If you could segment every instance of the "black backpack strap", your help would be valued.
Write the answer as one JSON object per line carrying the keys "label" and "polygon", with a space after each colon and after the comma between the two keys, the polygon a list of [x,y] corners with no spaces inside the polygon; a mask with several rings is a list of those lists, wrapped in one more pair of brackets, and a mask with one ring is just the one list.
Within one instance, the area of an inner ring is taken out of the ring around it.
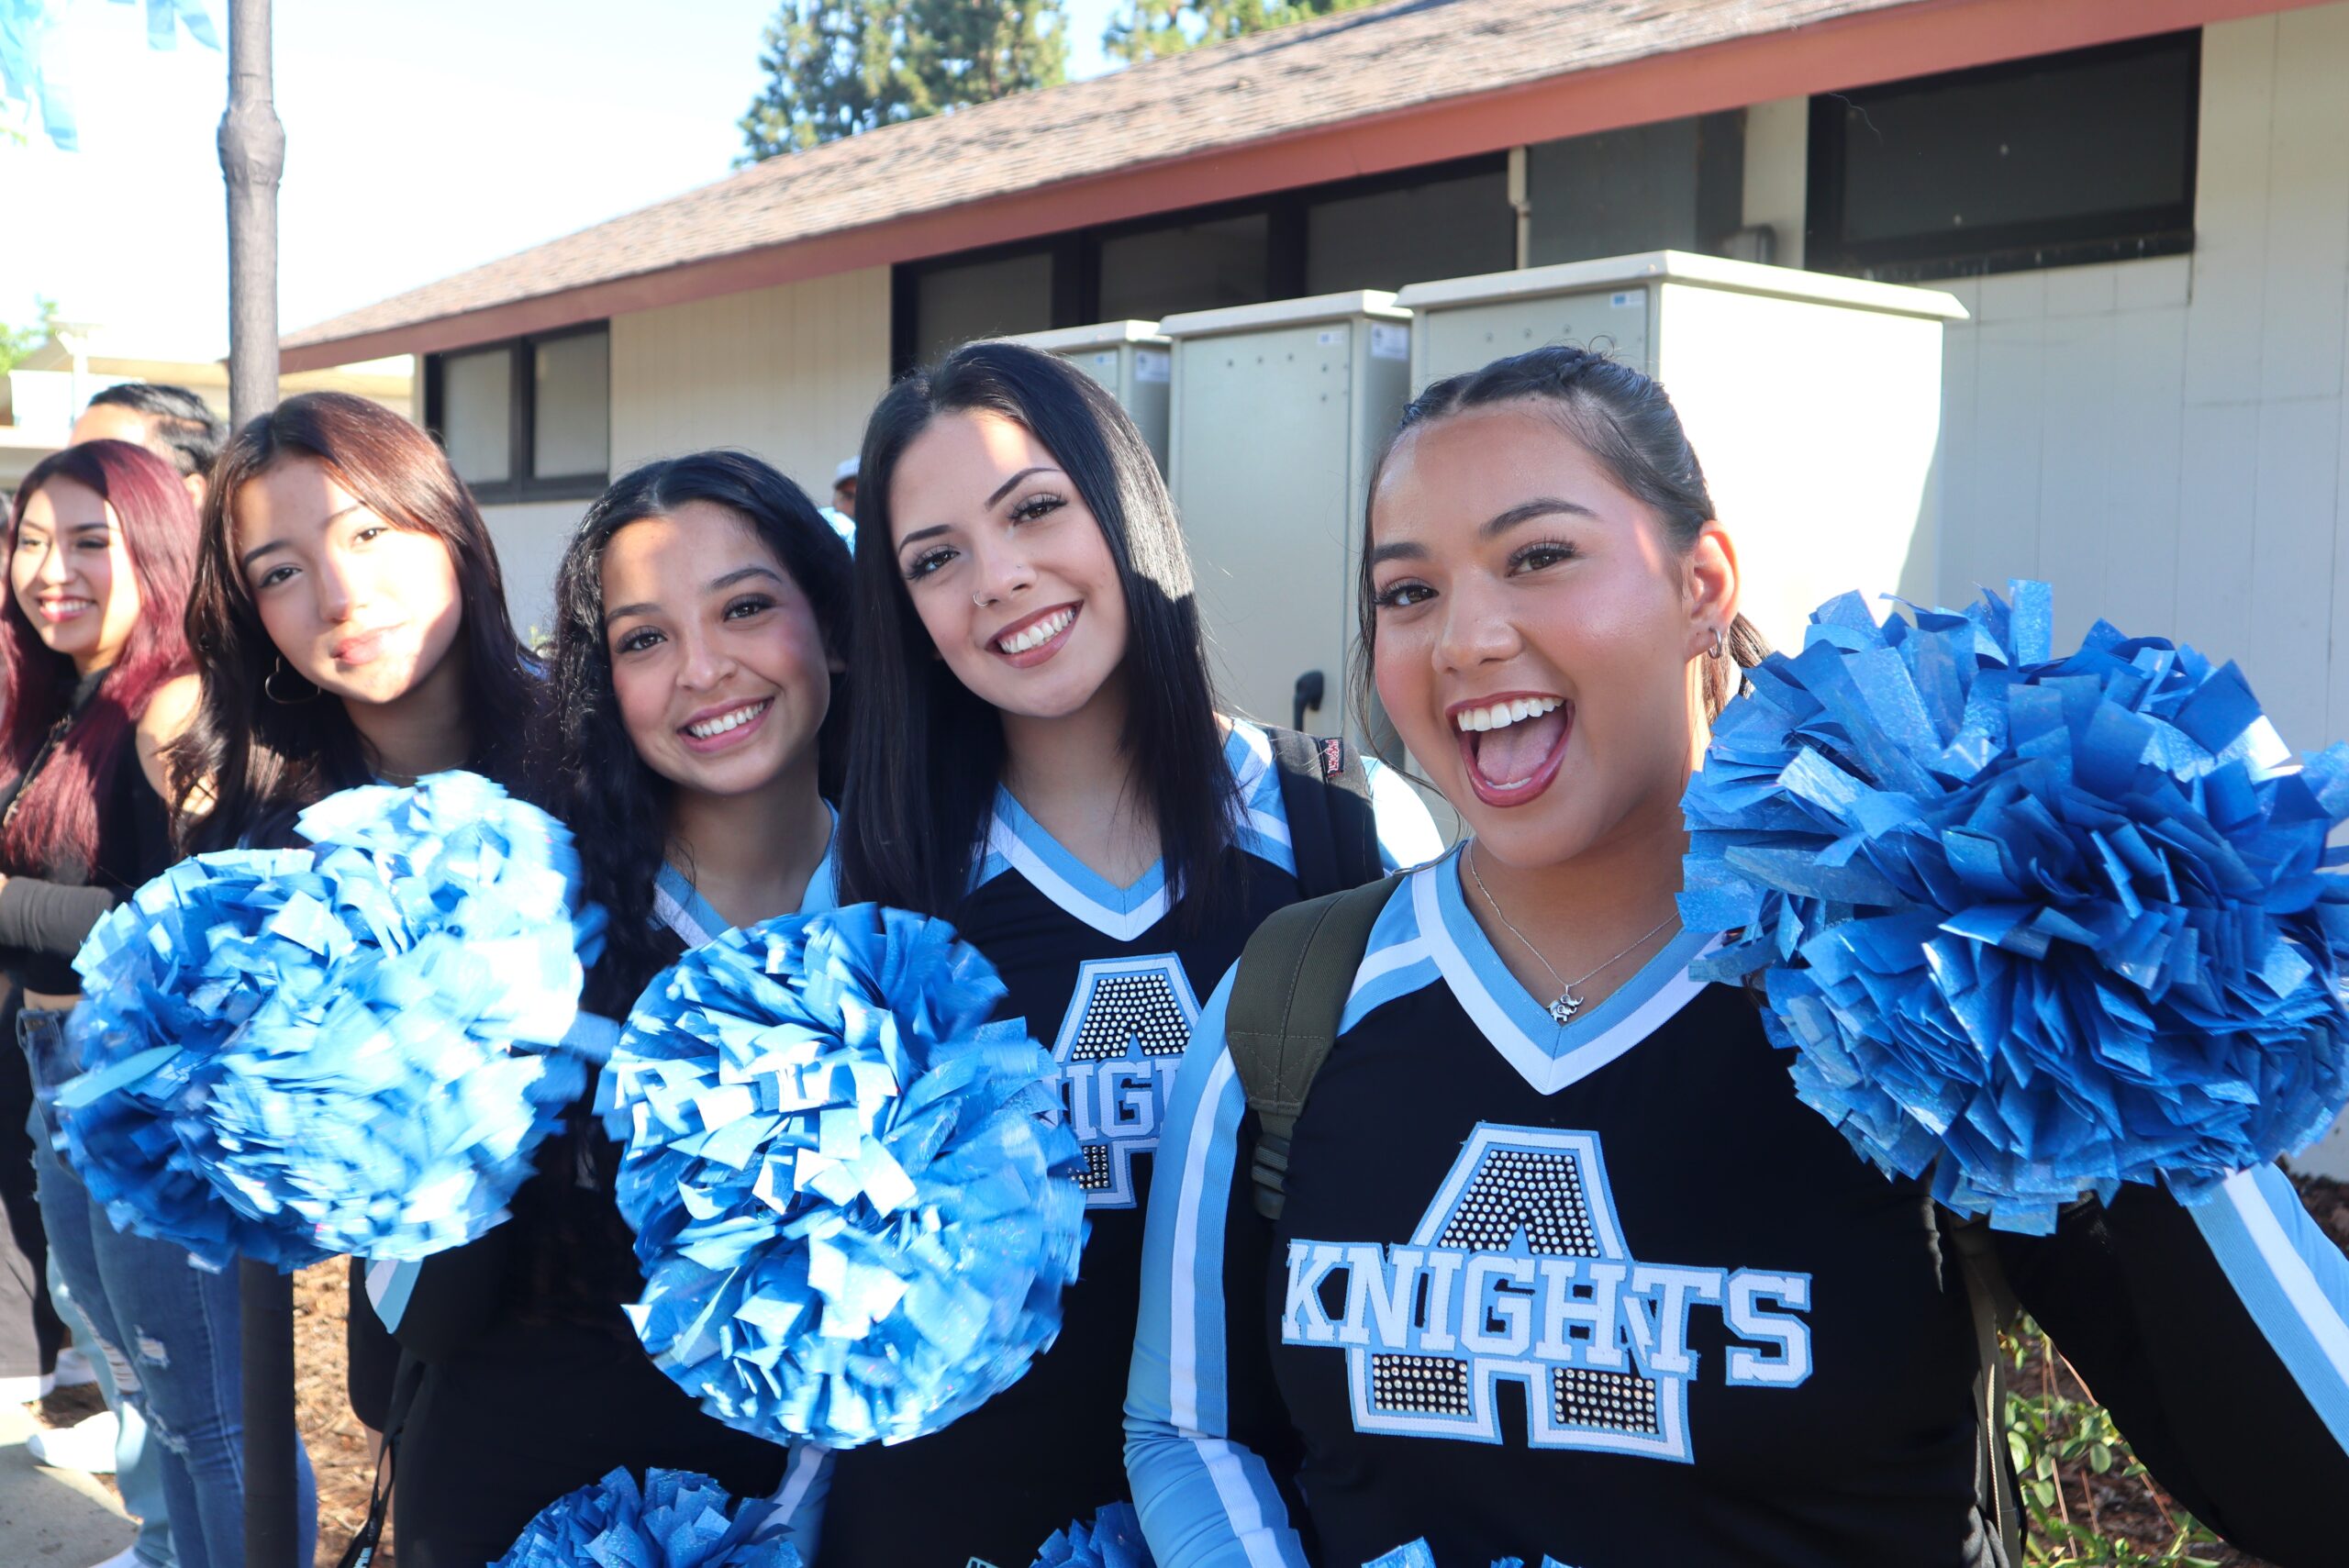
{"label": "black backpack strap", "polygon": [[1999,1340],[2001,1332],[2019,1318],[2021,1310],[1998,1259],[1986,1221],[1961,1219],[1943,1209],[1938,1212],[1946,1254],[1955,1259],[1968,1296],[1977,1349],[1976,1410],[1980,1440],[1977,1449],[1977,1496],[2000,1537],[2006,1562],[2017,1568],[2022,1563],[2023,1533],[2021,1503],[2005,1441],[2005,1364]]}
{"label": "black backpack strap", "polygon": [[1251,1167],[1254,1207],[1266,1218],[1277,1218],[1282,1207],[1291,1138],[1316,1074],[1328,1056],[1375,920],[1398,884],[1381,880],[1288,906],[1269,917],[1251,938],[1239,962],[1227,1009],[1227,1047],[1259,1125]]}
{"label": "black backpack strap", "polygon": [[1384,874],[1366,768],[1359,751],[1344,740],[1314,738],[1293,730],[1267,727],[1300,888],[1308,899],[1378,880]]}

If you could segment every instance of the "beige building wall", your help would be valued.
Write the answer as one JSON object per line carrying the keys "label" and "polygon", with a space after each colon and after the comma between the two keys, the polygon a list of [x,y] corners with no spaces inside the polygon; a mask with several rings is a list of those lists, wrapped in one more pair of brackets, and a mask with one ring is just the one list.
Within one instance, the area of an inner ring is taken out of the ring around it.
{"label": "beige building wall", "polygon": [[611,324],[612,473],[651,458],[720,445],[742,447],[773,462],[823,503],[836,463],[858,450],[866,417],[887,384],[890,333],[890,272],[878,267],[616,317]]}
{"label": "beige building wall", "polygon": [[[859,450],[865,417],[887,384],[890,332],[888,269],[875,268],[613,317],[610,323],[610,473],[615,478],[648,460],[724,445],[744,449],[777,466],[823,506],[837,462]],[[518,630],[551,631],[553,574],[587,501],[493,506],[484,509],[506,573],[509,606]]]}

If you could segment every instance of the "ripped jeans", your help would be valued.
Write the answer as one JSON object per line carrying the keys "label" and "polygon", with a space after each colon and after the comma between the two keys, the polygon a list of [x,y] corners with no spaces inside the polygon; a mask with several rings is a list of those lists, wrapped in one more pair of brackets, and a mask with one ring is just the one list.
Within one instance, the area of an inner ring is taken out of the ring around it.
{"label": "ripped jeans", "polygon": [[[52,1147],[53,1127],[44,1126],[56,1088],[76,1071],[62,1029],[65,1014],[28,1009],[18,1017],[18,1035],[31,1061],[35,1084],[35,1162],[43,1224],[70,1291],[101,1342],[124,1398],[134,1403],[147,1420],[149,1443],[161,1449],[162,1489],[180,1568],[238,1568],[244,1561],[239,1304],[236,1273],[212,1273],[195,1265],[184,1249],[117,1230]],[[310,1562],[316,1542],[315,1487],[306,1454],[297,1443],[301,1562]]]}

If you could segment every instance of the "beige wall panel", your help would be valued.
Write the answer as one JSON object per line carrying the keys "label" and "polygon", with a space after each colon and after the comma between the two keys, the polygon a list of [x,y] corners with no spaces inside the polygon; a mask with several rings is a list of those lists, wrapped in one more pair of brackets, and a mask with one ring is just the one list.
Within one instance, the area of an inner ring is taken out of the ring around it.
{"label": "beige wall panel", "polygon": [[890,329],[888,270],[875,268],[618,317],[612,320],[612,463],[615,475],[649,459],[718,446],[743,447],[774,464],[823,503],[837,462],[859,450],[866,416],[887,384]]}
{"label": "beige wall panel", "polygon": [[2283,399],[2264,403],[2258,410],[2257,464],[2252,476],[2254,525],[2245,547],[2250,559],[2248,595],[2253,610],[2245,641],[2215,650],[2241,662],[2282,735],[2297,747],[2312,748],[2326,743],[2332,601],[2330,569],[2335,548],[2338,454],[2332,447],[2343,419],[2338,399]]}
{"label": "beige wall panel", "polygon": [[2270,198],[2265,234],[2261,392],[2263,398],[2337,396],[2343,390],[2344,311],[2349,311],[2349,106],[2344,106],[2343,83],[2349,67],[2349,6],[2334,6],[2277,17],[2268,176]]}
{"label": "beige wall panel", "polygon": [[1809,100],[1805,96],[1751,105],[1745,111],[1742,223],[1748,227],[1767,226],[1775,231],[1775,264],[1796,268],[1802,267],[1806,228]]}
{"label": "beige wall panel", "polygon": [[2189,398],[2201,401],[2252,398],[2259,392],[2275,71],[2276,20],[2262,18],[2204,28],[2197,168],[2197,237],[2192,282],[2193,314],[2189,321],[2188,391]]}
{"label": "beige wall panel", "polygon": [[517,632],[534,645],[551,636],[553,628],[552,586],[555,571],[587,504],[584,500],[489,506],[482,510],[496,548],[506,585],[507,605]]}

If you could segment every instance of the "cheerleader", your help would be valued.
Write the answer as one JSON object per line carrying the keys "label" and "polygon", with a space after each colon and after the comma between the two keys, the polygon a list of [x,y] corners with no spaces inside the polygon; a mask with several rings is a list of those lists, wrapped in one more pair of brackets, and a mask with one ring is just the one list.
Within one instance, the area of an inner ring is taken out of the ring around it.
{"label": "cheerleader", "polygon": [[9,544],[10,593],[0,637],[7,665],[5,812],[0,814],[0,952],[17,989],[8,1000],[42,1105],[31,1123],[41,1217],[62,1276],[108,1361],[118,1394],[144,1421],[172,1532],[141,1535],[148,1558],[160,1549],[189,1566],[241,1562],[242,1491],[237,1380],[237,1281],[193,1268],[185,1250],[117,1229],[55,1151],[48,1100],[79,1068],[63,1028],[81,989],[72,959],[101,915],[173,862],[161,751],[174,740],[195,698],[183,625],[198,525],[189,495],[167,463],[128,442],[98,439],[44,459],[19,488]]}
{"label": "cheerleader", "polygon": [[1417,797],[1350,751],[1217,714],[1178,520],[1145,443],[1109,395],[1063,361],[1013,345],[980,342],[892,388],[871,417],[861,461],[857,557],[859,705],[841,830],[845,895],[946,917],[996,966],[1010,994],[1004,1006],[1057,1057],[1069,1121],[1083,1147],[1090,1237],[1058,1342],[1023,1378],[983,1408],[930,1438],[837,1454],[821,1551],[828,1562],[958,1568],[968,1559],[1023,1565],[1051,1532],[1122,1496],[1118,1397],[1130,1350],[1143,1206],[1165,1089],[1208,986],[1264,915],[1301,896],[1365,881],[1440,847]]}
{"label": "cheerleader", "polygon": [[[1361,1563],[1419,1537],[1446,1565],[1547,1553],[1582,1567],[2009,1565],[2015,1546],[2001,1431],[1985,1417],[1978,1268],[1920,1184],[1879,1175],[1796,1092],[1747,993],[1687,974],[1713,935],[1679,929],[1683,792],[1715,717],[1762,646],[1736,615],[1739,563],[1669,400],[1637,371],[1572,349],[1542,349],[1431,386],[1410,407],[1371,490],[1363,632],[1385,708],[1474,838],[1397,884],[1376,912],[1330,1051],[1288,1131],[1282,1180],[1251,1177],[1264,1122],[1241,1086],[1255,1049],[1225,1026],[1230,983],[1211,1002],[1180,1072],[1152,1205],[1128,1416],[1128,1462],[1148,1538],[1163,1568]],[[1996,1236],[2007,1276],[2178,1499],[2245,1548],[2291,1566],[2338,1561],[2333,1499],[2349,1482],[2349,1271],[2272,1169],[2230,1184],[2233,1203],[2191,1212],[2149,1186],[2070,1210],[2054,1237]]]}
{"label": "cheerleader", "polygon": [[[470,768],[526,798],[543,799],[540,684],[509,620],[496,552],[476,506],[436,444],[418,428],[379,405],[347,394],[301,394],[245,425],[222,451],[206,496],[187,623],[190,643],[202,653],[200,702],[172,755],[183,847],[192,851],[295,843],[295,816],[327,794],[376,781],[402,784],[446,769]],[[397,1351],[360,1296],[357,1262],[348,1326],[351,1407],[372,1430],[383,1430]]]}
{"label": "cheerleader", "polygon": [[[829,852],[846,705],[839,700],[851,599],[850,557],[806,495],[774,469],[743,453],[714,451],[650,464],[621,478],[588,510],[559,568],[552,685],[561,719],[560,805],[580,844],[586,895],[611,915],[606,951],[589,976],[586,1006],[622,1018],[647,984],[685,951],[740,925],[833,904]],[[718,1424],[651,1363],[620,1308],[643,1293],[629,1232],[614,1204],[615,1152],[582,1104],[514,1203],[514,1218],[469,1246],[429,1259],[386,1299],[416,1390],[397,1434],[396,1541],[409,1568],[475,1568],[502,1555],[541,1507],[620,1466],[677,1468],[711,1474],[738,1495],[769,1496],[786,1482],[786,1451]],[[784,1500],[796,1511],[817,1472],[809,1451]]]}

